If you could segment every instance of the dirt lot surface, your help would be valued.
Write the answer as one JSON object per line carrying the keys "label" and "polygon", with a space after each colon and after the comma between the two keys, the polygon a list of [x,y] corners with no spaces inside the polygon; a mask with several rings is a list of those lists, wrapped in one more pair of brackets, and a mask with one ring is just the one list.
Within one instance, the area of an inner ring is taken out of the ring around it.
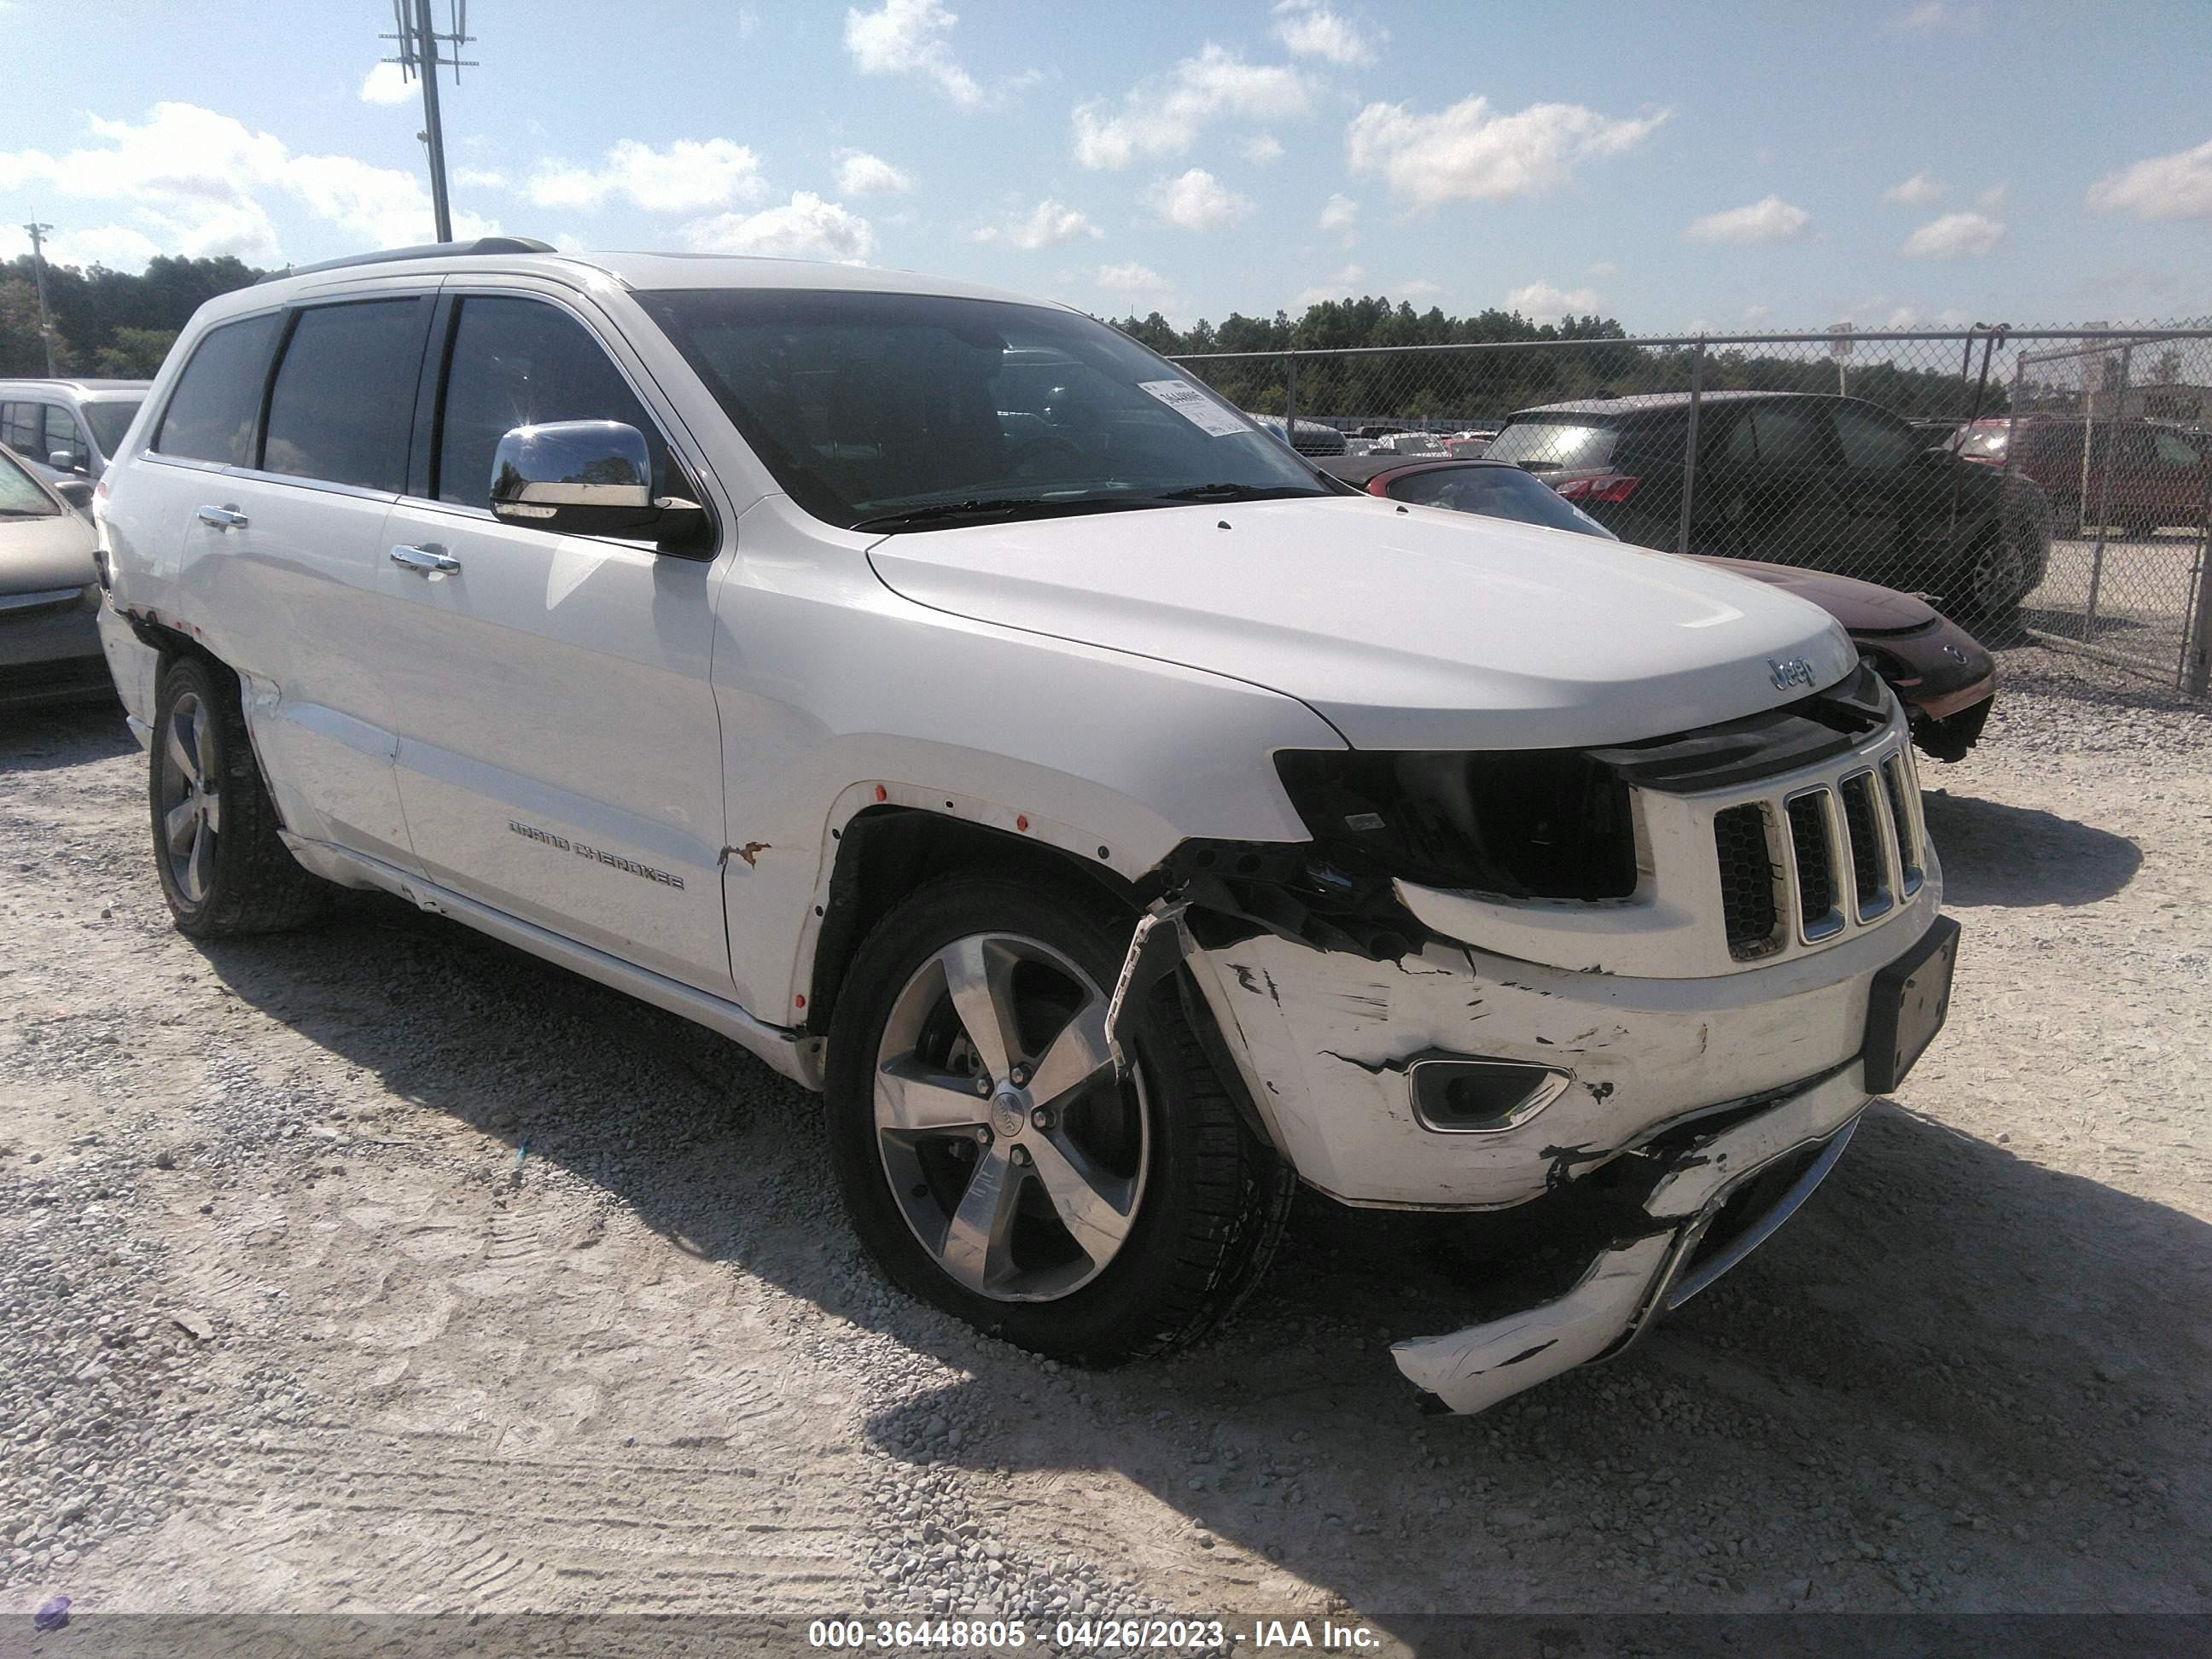
{"label": "dirt lot surface", "polygon": [[1819,1198],[1749,1262],[1633,1352],[1471,1419],[1422,1415],[1383,1351],[1388,1339],[1447,1327],[1419,1230],[1348,1219],[1307,1194],[1269,1281],[1224,1339],[1170,1363],[1084,1376],[976,1337],[882,1287],[836,1210],[812,1099],[709,1036],[442,921],[374,899],[310,934],[198,947],[172,930],[149,864],[143,758],[112,710],[3,717],[0,762],[0,1620],[66,1592],[81,1610],[577,1611],[1356,1611],[1382,1627],[1433,1610],[2212,1610],[2212,719],[2021,650],[1982,750],[1926,777],[1964,948],[1951,1027],[1894,1100],[1878,1104]]}

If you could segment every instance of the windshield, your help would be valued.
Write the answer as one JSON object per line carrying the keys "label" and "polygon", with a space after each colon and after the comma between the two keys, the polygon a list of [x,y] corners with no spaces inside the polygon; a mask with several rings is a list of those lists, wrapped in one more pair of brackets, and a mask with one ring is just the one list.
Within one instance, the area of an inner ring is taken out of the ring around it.
{"label": "windshield", "polygon": [[1485,450],[1485,459],[1509,461],[1540,471],[1604,467],[1609,464],[1618,436],[1617,428],[1564,422],[1513,420]]}
{"label": "windshield", "polygon": [[1333,494],[1310,468],[1222,399],[1116,331],[1079,314],[1018,303],[933,296],[804,290],[719,289],[646,292],[637,297],[708,386],[782,489],[811,514],[840,526],[896,531],[932,529],[969,522],[1179,504]]}
{"label": "windshield", "polygon": [[1429,469],[1395,481],[1389,489],[1392,498],[1613,539],[1613,534],[1559,495],[1553,488],[1516,466],[1479,465]]}
{"label": "windshield", "polygon": [[141,400],[87,403],[82,406],[82,412],[90,427],[101,455],[112,459],[119,449],[131,424],[141,406]]}
{"label": "windshield", "polygon": [[59,510],[53,501],[19,463],[7,454],[0,453],[0,517],[55,516]]}

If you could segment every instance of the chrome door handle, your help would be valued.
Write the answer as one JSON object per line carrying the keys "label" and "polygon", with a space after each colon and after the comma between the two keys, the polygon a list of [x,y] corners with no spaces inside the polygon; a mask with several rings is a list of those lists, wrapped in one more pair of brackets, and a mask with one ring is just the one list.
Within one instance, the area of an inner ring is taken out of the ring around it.
{"label": "chrome door handle", "polygon": [[459,560],[448,555],[435,546],[418,546],[402,544],[392,546],[388,554],[392,561],[405,568],[427,574],[457,572],[461,567]]}
{"label": "chrome door handle", "polygon": [[198,518],[201,522],[219,529],[246,526],[249,521],[247,514],[229,507],[203,505],[198,509]]}

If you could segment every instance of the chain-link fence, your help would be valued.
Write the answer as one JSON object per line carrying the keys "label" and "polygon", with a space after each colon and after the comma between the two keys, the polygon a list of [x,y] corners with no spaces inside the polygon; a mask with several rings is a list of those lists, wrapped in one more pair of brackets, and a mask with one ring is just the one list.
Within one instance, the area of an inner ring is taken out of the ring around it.
{"label": "chain-link fence", "polygon": [[1979,327],[1961,332],[1891,331],[1540,342],[1211,355],[1176,360],[1301,449],[1356,477],[1458,458],[1508,461],[1534,472],[1624,539],[1653,548],[1826,569],[1926,596],[1996,645],[2032,637],[2148,671],[2203,696],[2208,672],[2208,507],[2212,506],[2212,328],[2024,330]]}

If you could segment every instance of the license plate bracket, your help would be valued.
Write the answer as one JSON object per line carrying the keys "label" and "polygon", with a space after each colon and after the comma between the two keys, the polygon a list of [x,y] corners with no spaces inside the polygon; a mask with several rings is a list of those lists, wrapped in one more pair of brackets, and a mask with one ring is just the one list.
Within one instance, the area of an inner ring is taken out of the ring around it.
{"label": "license plate bracket", "polygon": [[1865,1069],[1865,1085],[1870,1093],[1886,1093],[1896,1089],[1941,1030],[1948,1013],[1960,928],[1951,918],[1940,916],[1911,950],[1878,972],[1872,983],[1862,1054]]}

